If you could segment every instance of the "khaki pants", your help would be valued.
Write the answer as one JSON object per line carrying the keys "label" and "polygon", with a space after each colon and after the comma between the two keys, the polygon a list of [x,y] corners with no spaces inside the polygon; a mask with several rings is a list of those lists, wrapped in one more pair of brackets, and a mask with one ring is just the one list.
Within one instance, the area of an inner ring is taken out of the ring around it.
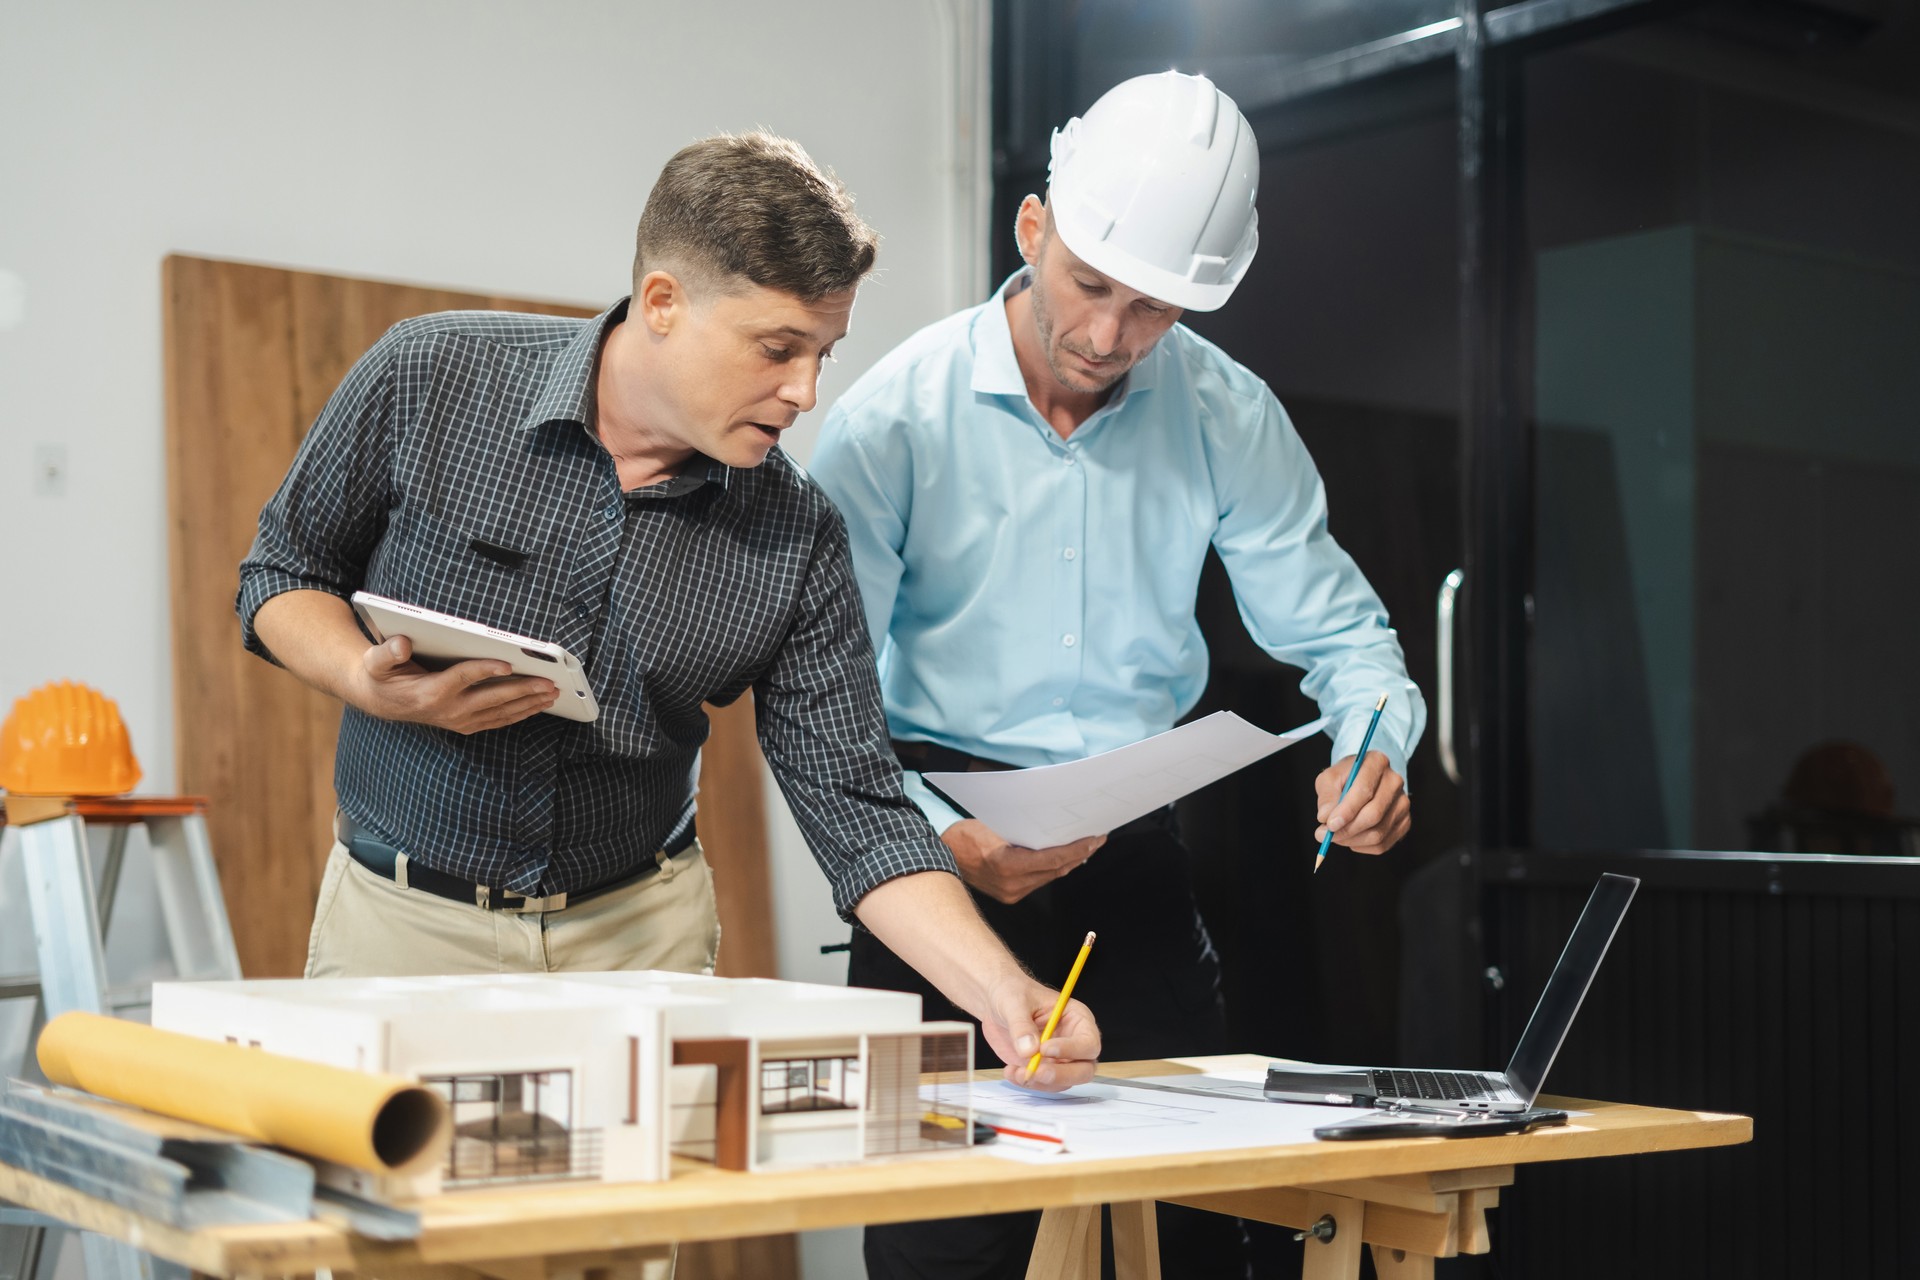
{"label": "khaki pants", "polygon": [[[338,842],[331,849],[318,899],[305,972],[307,978],[656,969],[712,974],[720,935],[712,878],[698,839],[688,849],[664,862],[660,870],[636,883],[559,911],[520,914],[485,910],[398,885],[361,867]],[[678,1248],[670,1247],[667,1256],[646,1261],[638,1271],[643,1280],[672,1280]]]}
{"label": "khaki pants", "polygon": [[337,842],[332,848],[318,898],[305,973],[310,978],[658,969],[712,974],[720,933],[711,875],[698,840],[646,878],[559,911],[520,914],[485,910],[398,885],[359,866]]}

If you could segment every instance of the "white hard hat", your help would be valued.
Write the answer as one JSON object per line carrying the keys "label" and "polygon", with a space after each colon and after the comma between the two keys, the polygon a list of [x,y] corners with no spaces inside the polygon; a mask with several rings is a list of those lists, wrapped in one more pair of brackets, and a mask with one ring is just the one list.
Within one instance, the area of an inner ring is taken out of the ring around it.
{"label": "white hard hat", "polygon": [[1250,126],[1233,101],[1204,77],[1169,71],[1131,78],[1108,90],[1084,113],[1053,133],[1049,174],[1049,201],[1058,233],[1069,249],[1091,266],[1132,289],[1185,309],[1208,311],[1223,305],[1243,276],[1257,248],[1258,147]]}

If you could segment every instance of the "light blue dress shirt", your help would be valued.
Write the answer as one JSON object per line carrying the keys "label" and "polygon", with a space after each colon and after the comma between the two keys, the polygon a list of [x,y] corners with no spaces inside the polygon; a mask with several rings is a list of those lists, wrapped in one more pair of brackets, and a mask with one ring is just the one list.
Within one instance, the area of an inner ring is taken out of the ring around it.
{"label": "light blue dress shirt", "polygon": [[[1063,441],[1030,402],[1013,347],[1004,301],[1030,282],[1023,270],[986,302],[925,328],[892,351],[841,396],[828,415],[809,470],[845,515],[893,737],[935,742],[972,755],[1024,766],[1066,762],[1136,742],[1172,727],[1201,697],[1209,662],[1194,606],[1207,547],[1219,550],[1250,636],[1277,660],[1305,669],[1301,688],[1329,718],[1335,761],[1357,751],[1379,693],[1391,694],[1373,744],[1403,777],[1426,714],[1378,595],[1328,532],[1322,480],[1284,410],[1264,382],[1186,327],[1175,325],[1088,420]],[[960,817],[910,772],[907,790],[940,831]]]}

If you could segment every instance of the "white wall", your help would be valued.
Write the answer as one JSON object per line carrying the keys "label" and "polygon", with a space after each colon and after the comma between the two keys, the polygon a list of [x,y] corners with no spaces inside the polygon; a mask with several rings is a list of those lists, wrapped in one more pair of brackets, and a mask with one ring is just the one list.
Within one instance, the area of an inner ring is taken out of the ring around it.
{"label": "white wall", "polygon": [[[172,251],[600,305],[626,291],[633,223],[662,161],[701,134],[762,124],[798,138],[843,177],[884,239],[879,276],[867,287],[824,394],[844,385],[891,344],[985,288],[972,227],[954,227],[955,11],[972,12],[970,0],[837,0],[827,8],[742,0],[698,5],[587,0],[556,4],[491,0],[328,0],[323,5],[199,1],[46,4],[0,0],[0,262],[24,287],[24,320],[0,333],[0,545],[8,546],[7,626],[0,626],[0,697],[64,676],[98,683],[122,704],[152,790],[173,785],[158,263]],[[32,492],[33,446],[64,444],[70,462],[64,498]]]}
{"label": "white wall", "polygon": [[[663,160],[705,133],[763,125],[796,138],[844,178],[883,240],[879,275],[867,285],[822,394],[829,398],[911,330],[985,294],[985,0],[837,0],[822,6],[755,0],[695,4],[614,0],[333,0],[304,4],[241,0],[0,0],[0,501],[7,581],[0,612],[0,713],[26,690],[58,677],[92,682],[120,703],[152,793],[175,786],[162,404],[160,262],[169,251],[599,305],[626,292],[633,224]],[[775,830],[785,976],[837,980],[845,967],[819,961],[817,945],[846,935],[784,810]],[[35,493],[37,448],[65,448],[64,495]],[[18,901],[0,874],[0,933],[18,927]],[[817,426],[802,425],[792,448],[804,461]]]}

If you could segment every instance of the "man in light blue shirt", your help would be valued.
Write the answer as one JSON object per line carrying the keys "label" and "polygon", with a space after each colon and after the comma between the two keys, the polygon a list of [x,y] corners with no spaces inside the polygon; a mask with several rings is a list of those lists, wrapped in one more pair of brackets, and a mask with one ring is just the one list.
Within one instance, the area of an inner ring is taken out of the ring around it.
{"label": "man in light blue shirt", "polygon": [[[985,916],[1035,973],[1063,972],[1087,929],[1102,935],[1080,990],[1101,1009],[1108,1057],[1128,1059],[1226,1050],[1217,960],[1193,902],[1184,852],[1167,810],[1103,836],[1039,851],[1014,847],[931,792],[920,772],[1056,764],[1117,748],[1171,728],[1201,697],[1208,661],[1194,606],[1207,549],[1219,551],[1250,635],[1276,659],[1305,669],[1302,687],[1328,715],[1334,763],[1317,778],[1318,818],[1352,852],[1384,853],[1409,829],[1406,764],[1424,724],[1424,705],[1376,593],[1328,532],[1321,479],[1280,403],[1256,376],[1177,322],[1184,308],[1214,309],[1233,291],[1254,251],[1258,149],[1238,108],[1206,80],[1171,72],[1124,82],[1056,135],[1048,198],[1026,197],[1015,230],[1026,263],[988,302],[930,326],[894,350],[840,398],[828,418],[810,470],[845,515],[893,738],[913,796],[952,850]],[[1021,1275],[1032,1218],[1011,1216],[868,1230],[870,1275]],[[929,1017],[958,1016],[869,934],[855,937],[850,982],[922,992]],[[1235,1242],[1201,1241],[1162,1211],[1161,1232],[1183,1275],[1236,1274]],[[1351,792],[1338,796],[1380,693],[1387,709]]]}

